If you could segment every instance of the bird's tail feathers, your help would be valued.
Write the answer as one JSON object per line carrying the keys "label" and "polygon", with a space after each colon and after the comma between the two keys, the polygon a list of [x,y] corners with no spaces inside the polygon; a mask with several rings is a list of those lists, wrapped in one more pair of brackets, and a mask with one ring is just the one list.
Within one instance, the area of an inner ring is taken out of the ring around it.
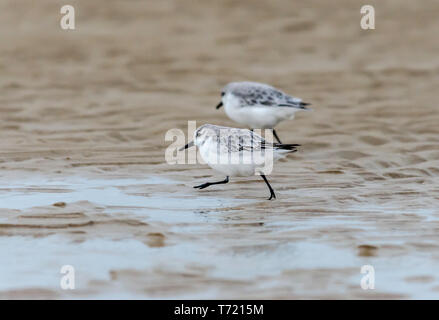
{"label": "bird's tail feathers", "polygon": [[299,104],[299,108],[305,110],[313,110],[310,108],[306,106],[312,105],[310,104],[312,103],[301,102]]}
{"label": "bird's tail feathers", "polygon": [[295,152],[297,151],[297,147],[302,146],[299,144],[286,144],[274,143],[273,145],[275,149],[284,151],[289,152]]}
{"label": "bird's tail feathers", "polygon": [[284,107],[289,107],[302,110],[306,110],[308,111],[313,110],[310,108],[306,106],[312,105],[310,103],[302,102],[294,102],[296,103],[291,103],[279,104],[279,106]]}

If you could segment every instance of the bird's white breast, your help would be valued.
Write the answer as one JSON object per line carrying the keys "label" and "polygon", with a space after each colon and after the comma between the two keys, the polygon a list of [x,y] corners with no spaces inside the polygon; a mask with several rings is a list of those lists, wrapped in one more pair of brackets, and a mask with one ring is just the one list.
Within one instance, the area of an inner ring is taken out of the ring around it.
{"label": "bird's white breast", "polygon": [[274,161],[281,157],[279,153],[274,151],[274,154],[261,153],[255,152],[252,153],[243,151],[237,152],[230,152],[224,151],[224,145],[218,148],[218,144],[212,139],[208,139],[205,143],[199,146],[200,154],[203,159],[211,168],[228,176],[250,176],[264,172],[268,174],[272,171]]}
{"label": "bird's white breast", "polygon": [[241,105],[240,99],[232,94],[227,94],[224,98],[224,106],[227,116],[234,121],[252,128],[257,128],[262,129],[269,128],[273,128],[281,121],[287,119],[294,119],[294,113],[298,110],[293,108],[287,107],[268,106],[260,105],[253,105],[251,106]]}

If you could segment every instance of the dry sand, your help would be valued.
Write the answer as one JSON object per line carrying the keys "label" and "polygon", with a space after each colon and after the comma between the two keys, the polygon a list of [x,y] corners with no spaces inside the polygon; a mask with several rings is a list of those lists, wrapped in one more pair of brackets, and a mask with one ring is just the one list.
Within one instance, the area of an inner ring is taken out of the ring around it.
{"label": "dry sand", "polygon": [[[0,261],[0,298],[439,298],[439,125],[438,102],[439,74],[438,1],[366,1],[376,9],[376,29],[365,31],[359,27],[361,2],[352,0],[324,1],[69,1],[76,9],[76,31],[62,31],[59,26],[61,4],[55,1],[6,0],[0,1]],[[229,184],[199,191],[191,186],[220,177],[204,165],[167,165],[164,159],[165,134],[171,127],[186,130],[187,120],[233,126],[222,110],[215,110],[221,86],[236,79],[268,82],[313,103],[314,112],[300,113],[295,120],[280,124],[278,132],[285,142],[303,144],[299,152],[279,163],[270,179],[279,199],[266,202],[267,190],[260,178],[234,179]],[[61,265],[75,266],[76,290],[64,291],[59,287]],[[360,289],[360,267],[367,264],[375,266],[375,290]]]}

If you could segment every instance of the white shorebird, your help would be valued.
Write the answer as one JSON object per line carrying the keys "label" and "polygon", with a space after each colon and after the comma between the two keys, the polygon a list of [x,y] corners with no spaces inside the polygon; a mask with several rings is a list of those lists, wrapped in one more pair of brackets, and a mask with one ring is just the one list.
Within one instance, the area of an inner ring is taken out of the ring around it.
{"label": "white shorebird", "polygon": [[272,143],[268,142],[259,135],[250,130],[218,126],[209,124],[205,124],[197,129],[194,134],[194,140],[190,142],[179,150],[182,150],[197,145],[202,158],[211,168],[226,175],[225,180],[214,182],[208,182],[194,187],[194,188],[203,189],[216,184],[222,184],[229,183],[229,176],[245,176],[260,175],[267,185],[270,191],[270,196],[268,200],[275,199],[275,194],[265,175],[267,167],[271,171],[272,165],[274,161],[284,157],[289,153],[297,151],[298,144],[286,144]]}
{"label": "white shorebird", "polygon": [[306,106],[311,104],[304,102],[299,98],[288,95],[281,91],[269,85],[255,82],[233,82],[226,85],[221,92],[221,102],[215,107],[218,109],[223,106],[228,117],[231,119],[252,129],[273,129],[273,134],[279,143],[281,142],[274,128],[279,122],[288,119],[294,119],[295,112],[302,110],[309,110]]}

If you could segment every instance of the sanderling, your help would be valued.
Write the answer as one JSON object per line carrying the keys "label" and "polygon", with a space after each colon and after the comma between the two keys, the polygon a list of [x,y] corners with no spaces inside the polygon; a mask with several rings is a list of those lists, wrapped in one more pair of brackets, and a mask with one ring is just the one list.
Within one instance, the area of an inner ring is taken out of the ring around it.
{"label": "sanderling", "polygon": [[211,168],[226,175],[225,180],[214,182],[206,182],[193,188],[203,189],[216,184],[222,184],[229,183],[229,176],[243,176],[260,175],[267,185],[270,191],[270,196],[268,200],[275,199],[275,194],[264,173],[269,161],[271,166],[274,161],[284,157],[289,153],[297,151],[298,144],[287,144],[271,143],[267,141],[259,135],[250,130],[218,126],[209,124],[205,124],[197,129],[194,133],[194,140],[190,142],[179,150],[182,150],[197,145],[202,158]]}
{"label": "sanderling", "polygon": [[311,104],[303,102],[298,98],[288,95],[281,91],[269,85],[255,82],[233,82],[226,85],[221,92],[221,101],[216,108],[217,109],[224,105],[225,112],[229,118],[252,129],[273,129],[273,134],[279,143],[281,142],[274,128],[280,121],[288,119],[293,119],[296,111],[303,110],[309,110],[306,106]]}

